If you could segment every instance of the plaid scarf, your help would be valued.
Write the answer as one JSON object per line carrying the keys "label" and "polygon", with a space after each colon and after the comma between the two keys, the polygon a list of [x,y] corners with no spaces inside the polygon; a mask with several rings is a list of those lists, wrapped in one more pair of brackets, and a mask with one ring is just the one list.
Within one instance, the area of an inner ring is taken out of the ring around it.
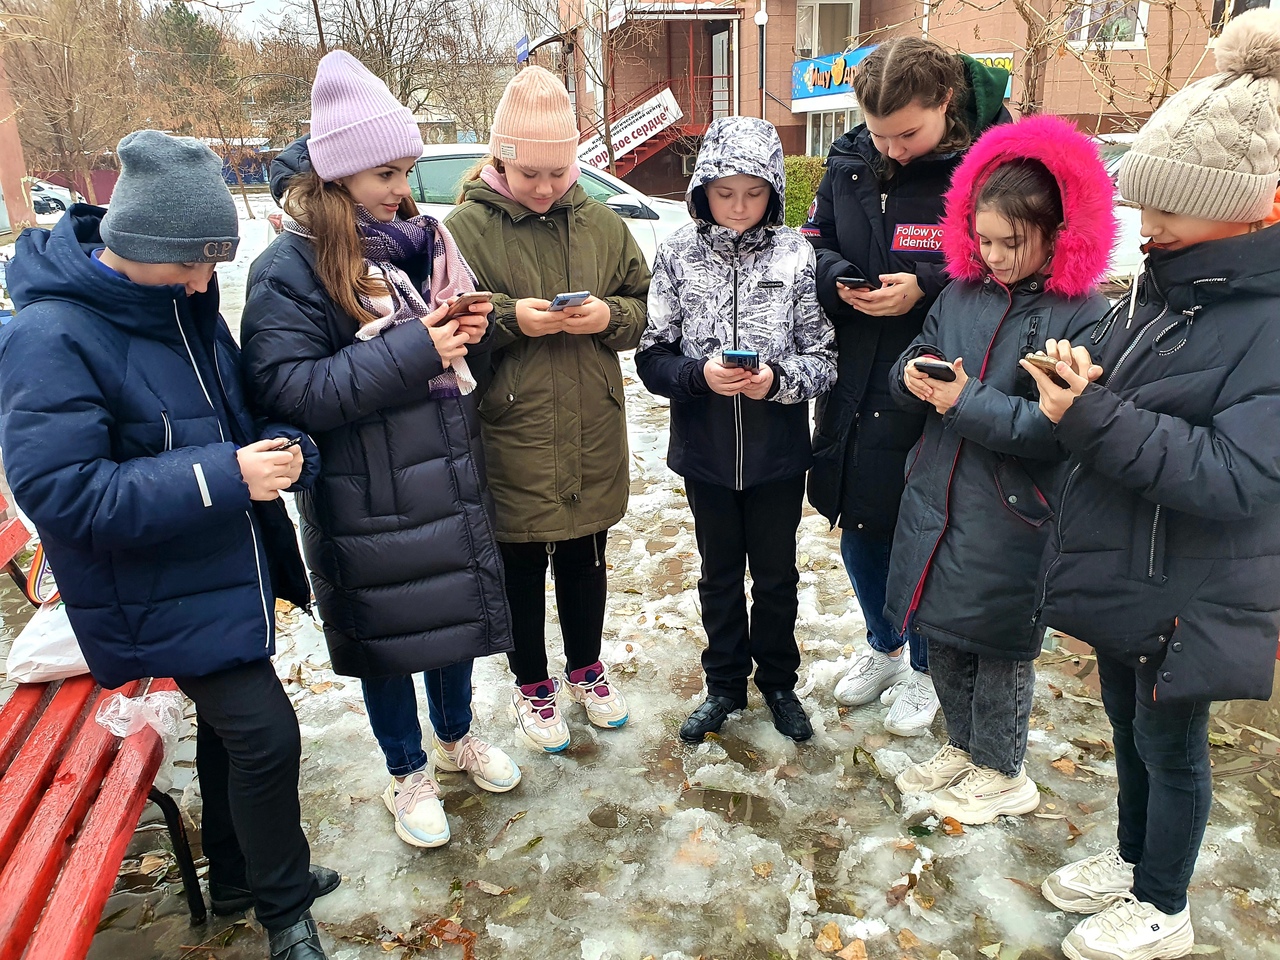
{"label": "plaid scarf", "polygon": [[[384,223],[373,217],[364,206],[357,205],[357,229],[360,234],[368,275],[379,277],[386,285],[389,297],[372,298],[362,293],[358,298],[362,307],[378,319],[361,326],[355,335],[358,340],[370,340],[388,328],[412,320],[422,320],[441,303],[458,294],[475,291],[474,277],[448,231],[434,218],[424,215]],[[436,398],[470,394],[477,385],[463,358],[446,363],[446,370],[429,382],[429,397]],[[429,263],[429,276],[422,289],[418,290],[401,266],[424,259]],[[285,214],[283,221],[284,230],[314,241],[315,237],[293,218]]]}

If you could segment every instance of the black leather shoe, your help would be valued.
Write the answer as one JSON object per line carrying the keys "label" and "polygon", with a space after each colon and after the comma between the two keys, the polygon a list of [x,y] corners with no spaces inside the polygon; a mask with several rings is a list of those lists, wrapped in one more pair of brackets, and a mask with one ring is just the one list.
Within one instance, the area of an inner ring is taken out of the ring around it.
{"label": "black leather shoe", "polygon": [[765,694],[764,699],[772,714],[775,728],[782,734],[798,742],[806,741],[812,737],[813,733],[810,722],[795,692],[790,690],[782,690]]}
{"label": "black leather shoe", "polygon": [[[222,885],[210,882],[209,889],[212,910],[215,915],[228,915],[245,911],[254,905],[254,899],[250,890],[237,886]],[[337,872],[325,867],[313,864],[310,868],[316,898],[323,897],[337,888],[342,880]]]}
{"label": "black leather shoe", "polygon": [[308,910],[293,926],[271,935],[269,940],[271,960],[328,960],[321,944],[317,927]]}
{"label": "black leather shoe", "polygon": [[729,698],[709,694],[707,699],[693,712],[680,728],[679,735],[682,740],[689,743],[698,743],[703,741],[707,733],[718,731],[730,713],[741,708],[741,704]]}

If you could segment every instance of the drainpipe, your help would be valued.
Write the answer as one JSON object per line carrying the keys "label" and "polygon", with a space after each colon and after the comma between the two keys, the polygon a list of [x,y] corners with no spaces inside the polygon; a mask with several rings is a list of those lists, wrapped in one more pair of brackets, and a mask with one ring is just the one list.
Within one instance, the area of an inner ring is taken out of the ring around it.
{"label": "drainpipe", "polygon": [[922,35],[926,40],[929,35],[929,27],[931,7],[931,0],[923,0]]}
{"label": "drainpipe", "polygon": [[765,5],[765,0],[761,0],[760,7],[753,19],[759,30],[759,63],[760,115],[761,119],[766,119],[766,27],[769,17]]}
{"label": "drainpipe", "polygon": [[740,86],[740,75],[742,67],[739,43],[739,32],[740,20],[736,18],[731,21],[731,39],[732,49],[731,56],[733,112],[735,116],[741,115]]}

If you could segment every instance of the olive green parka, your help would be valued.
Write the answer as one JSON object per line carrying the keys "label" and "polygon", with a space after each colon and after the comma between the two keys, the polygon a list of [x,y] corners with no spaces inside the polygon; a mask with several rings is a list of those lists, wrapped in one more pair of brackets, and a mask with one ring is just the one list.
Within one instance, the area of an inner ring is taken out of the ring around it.
{"label": "olive green parka", "polygon": [[[464,185],[462,202],[444,221],[476,276],[477,288],[494,292],[492,380],[478,370],[482,392],[479,407],[490,486],[497,512],[497,539],[507,542],[552,542],[578,538],[608,529],[625,515],[629,492],[629,466],[623,384],[617,352],[636,348],[645,327],[650,270],[638,245],[617,213],[587,195],[577,183],[545,214],[536,214],[477,179]],[[611,318],[606,331],[593,335],[556,334],[530,338],[521,331],[514,316],[517,298],[553,299],[558,293],[586,290],[610,304]]]}

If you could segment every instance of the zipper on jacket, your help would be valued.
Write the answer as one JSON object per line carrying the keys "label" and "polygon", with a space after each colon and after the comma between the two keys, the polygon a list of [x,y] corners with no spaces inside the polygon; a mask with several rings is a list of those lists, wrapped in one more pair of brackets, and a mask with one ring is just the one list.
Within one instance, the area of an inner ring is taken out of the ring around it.
{"label": "zipper on jacket", "polygon": [[161,414],[164,430],[164,445],[163,450],[167,452],[173,450],[172,441],[172,432],[170,420],[166,411],[162,408]]}
{"label": "zipper on jacket", "polygon": [[[735,394],[733,398],[735,427],[735,489],[743,490],[743,472],[744,450],[741,394]],[[736,256],[732,266],[732,335],[733,349],[739,349],[738,323],[739,305],[739,265]]]}
{"label": "zipper on jacket", "polygon": [[1154,577],[1155,571],[1156,548],[1159,523],[1163,505],[1157,504],[1155,509],[1151,532],[1148,569],[1147,575],[1149,579]]}
{"label": "zipper on jacket", "polygon": [[[255,565],[264,620],[264,650],[270,650],[273,620],[263,579],[262,560],[256,528],[251,507],[244,512],[249,524],[255,558]],[[190,346],[188,338],[182,326],[177,300],[174,299],[174,312],[175,322],[183,341],[198,382],[214,414],[218,427],[221,440],[225,443],[226,439],[220,420],[217,415],[217,409],[202,377]],[[220,371],[217,372],[216,341],[213,349],[216,374],[221,385]]]}
{"label": "zipper on jacket", "polygon": [[881,204],[881,213],[884,214],[886,213],[887,205],[887,201],[888,193],[884,192],[880,194]]}
{"label": "zipper on jacket", "polygon": [[1143,326],[1119,359],[1106,380],[1104,385],[1110,385],[1119,371],[1150,328],[1166,316],[1170,307],[1166,303],[1160,314]]}

